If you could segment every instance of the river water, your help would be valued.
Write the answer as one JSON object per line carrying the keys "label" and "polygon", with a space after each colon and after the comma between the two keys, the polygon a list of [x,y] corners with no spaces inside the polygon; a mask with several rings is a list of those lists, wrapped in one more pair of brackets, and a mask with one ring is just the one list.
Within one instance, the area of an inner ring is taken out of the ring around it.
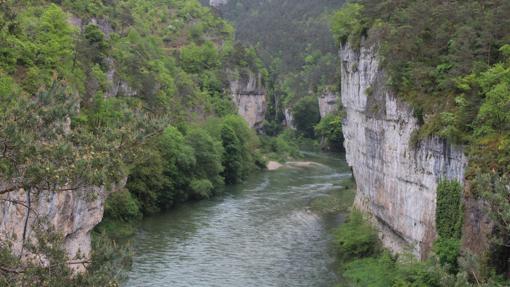
{"label": "river water", "polygon": [[224,195],[209,200],[183,205],[169,212],[145,219],[133,240],[134,252],[133,265],[123,286],[222,287],[318,286],[333,286],[336,280],[333,253],[330,249],[328,230],[338,225],[338,216],[320,216],[309,210],[309,203],[315,198],[341,190],[341,180],[351,176],[342,154],[306,153],[304,161],[319,163],[308,165],[298,164],[287,166],[276,171],[268,171],[255,174],[242,184],[225,188]]}

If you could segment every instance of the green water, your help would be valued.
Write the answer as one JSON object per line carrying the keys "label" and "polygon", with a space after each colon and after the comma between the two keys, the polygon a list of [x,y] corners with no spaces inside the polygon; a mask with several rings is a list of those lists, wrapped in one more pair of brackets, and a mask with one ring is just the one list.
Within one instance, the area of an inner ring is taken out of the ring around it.
{"label": "green water", "polygon": [[310,200],[334,192],[340,192],[342,179],[350,177],[350,172],[342,156],[323,153],[306,153],[304,161],[312,161],[318,163],[307,167],[286,167],[279,170],[255,174],[243,184],[225,188],[225,195],[209,200],[183,205],[170,212],[145,219],[132,242],[135,250],[132,269],[124,286],[156,286],[189,287],[236,286],[242,287],[291,286],[333,286],[336,280],[333,253],[330,249],[328,230],[339,224],[339,216],[320,216],[309,210]]}

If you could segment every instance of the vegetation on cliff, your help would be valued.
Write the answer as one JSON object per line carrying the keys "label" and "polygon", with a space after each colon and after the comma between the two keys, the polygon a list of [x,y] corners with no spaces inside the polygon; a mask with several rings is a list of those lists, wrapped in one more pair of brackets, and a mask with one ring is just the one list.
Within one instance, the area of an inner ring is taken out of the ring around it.
{"label": "vegetation on cliff", "polygon": [[[487,1],[390,1],[362,0],[347,4],[333,18],[332,29],[338,42],[358,49],[362,41],[367,45],[376,45],[387,77],[387,84],[413,108],[421,126],[412,139],[417,144],[427,136],[437,136],[447,139],[450,143],[464,145],[469,159],[469,166],[466,174],[467,182],[466,195],[489,203],[487,211],[494,221],[495,227],[491,237],[491,245],[486,256],[482,256],[467,269],[469,280],[480,284],[490,281],[490,268],[500,273],[507,273],[509,269],[509,232],[508,216],[510,205],[508,198],[510,145],[509,111],[510,95],[509,61],[510,51],[508,44],[510,32],[508,15],[510,11],[510,2],[501,0]],[[436,246],[437,250],[458,250],[459,241],[459,221],[453,215],[458,212],[459,206],[456,202],[459,187],[449,184],[442,183],[438,193],[439,207],[438,222],[439,240]],[[470,261],[471,255],[464,251],[458,261]],[[441,218],[449,222],[448,226],[455,227],[455,232],[445,229]],[[457,265],[457,259],[446,256],[441,259]],[[446,194],[440,191],[447,190]]]}

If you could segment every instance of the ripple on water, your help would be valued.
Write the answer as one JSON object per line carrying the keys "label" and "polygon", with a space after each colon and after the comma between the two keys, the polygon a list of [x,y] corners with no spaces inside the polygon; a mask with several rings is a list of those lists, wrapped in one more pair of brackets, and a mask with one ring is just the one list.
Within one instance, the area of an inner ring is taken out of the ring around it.
{"label": "ripple on water", "polygon": [[333,261],[328,248],[328,234],[325,229],[325,219],[307,210],[310,199],[340,187],[339,181],[347,171],[326,164],[326,168],[319,165],[305,169],[284,169],[273,172],[256,175],[241,186],[226,188],[226,196],[208,201],[182,206],[171,212],[145,220],[134,241],[135,255],[133,259],[133,267],[124,286],[171,286],[175,287],[230,286],[236,287],[285,286],[332,286],[336,278],[331,266]]}

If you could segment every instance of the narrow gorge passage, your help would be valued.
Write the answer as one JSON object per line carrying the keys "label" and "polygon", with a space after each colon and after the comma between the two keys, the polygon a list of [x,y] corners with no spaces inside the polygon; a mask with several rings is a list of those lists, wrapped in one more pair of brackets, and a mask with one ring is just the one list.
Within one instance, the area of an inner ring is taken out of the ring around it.
{"label": "narrow gorge passage", "polygon": [[319,153],[306,153],[305,161],[313,163],[288,165],[279,170],[254,175],[241,185],[226,187],[224,196],[209,200],[181,206],[170,212],[144,220],[133,242],[135,250],[132,269],[124,286],[171,286],[175,287],[194,286],[237,286],[241,287],[260,286],[332,286],[336,281],[333,253],[330,249],[328,230],[340,224],[341,216],[320,216],[310,211],[310,202],[315,198],[327,195],[332,192],[340,192],[342,180],[351,176],[343,155]]}

